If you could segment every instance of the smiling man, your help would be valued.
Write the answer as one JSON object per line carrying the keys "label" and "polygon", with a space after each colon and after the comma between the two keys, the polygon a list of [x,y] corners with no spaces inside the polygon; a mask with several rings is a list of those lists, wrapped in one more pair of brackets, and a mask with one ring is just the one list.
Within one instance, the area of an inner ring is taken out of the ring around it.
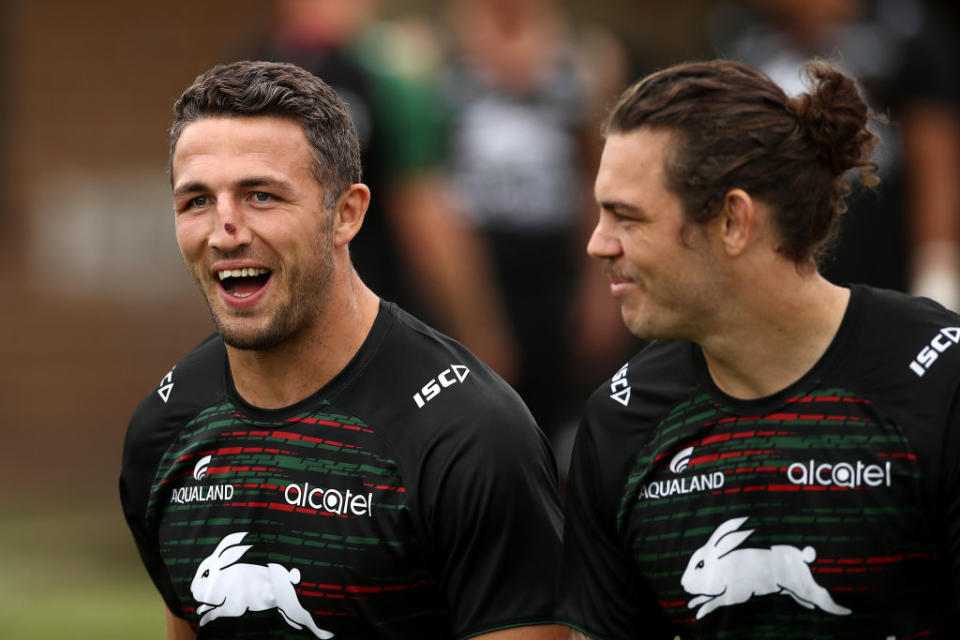
{"label": "smiling man", "polygon": [[216,329],[170,371],[134,412],[126,438],[120,484],[123,508],[145,566],[166,603],[169,638],[453,638],[486,636],[507,639],[555,638],[559,629],[550,625],[560,529],[555,470],[549,448],[517,394],[462,346],[428,327],[365,287],[350,263],[349,243],[361,227],[371,193],[361,182],[356,134],[344,106],[326,83],[290,64],[242,62],[214,68],[199,77],[177,102],[170,151],[176,233],[183,257],[210,309]]}
{"label": "smiling man", "polygon": [[811,92],[793,100],[765,76],[743,64],[718,61],[678,65],[651,75],[627,90],[611,112],[595,188],[600,217],[586,250],[603,263],[627,328],[651,343],[598,389],[589,401],[576,442],[568,488],[559,618],[573,627],[574,638],[857,638],[958,637],[955,627],[960,595],[960,317],[929,300],[857,285],[835,286],[819,275],[818,262],[842,213],[851,168],[871,183],[873,137],[866,108],[851,78],[821,63],[808,66]]}

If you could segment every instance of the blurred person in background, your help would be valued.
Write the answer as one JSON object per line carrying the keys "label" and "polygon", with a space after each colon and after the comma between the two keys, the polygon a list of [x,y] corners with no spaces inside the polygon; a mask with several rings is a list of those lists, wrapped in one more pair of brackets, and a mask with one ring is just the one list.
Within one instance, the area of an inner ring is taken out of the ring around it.
{"label": "blurred person in background", "polygon": [[573,30],[559,0],[454,0],[448,7],[451,41],[444,42],[449,59],[441,79],[450,119],[449,173],[467,220],[479,233],[493,265],[493,285],[504,300],[511,335],[504,346],[514,352],[517,365],[512,381],[546,432],[556,443],[586,395],[585,386],[625,356],[630,341],[610,300],[596,295],[602,276],[581,250],[592,218],[588,187],[599,155],[601,111],[625,83],[626,59],[618,42],[600,27]]}
{"label": "blurred person in background", "polygon": [[349,248],[363,224],[371,193],[361,181],[360,151],[351,116],[328,84],[290,63],[240,62],[215,67],[198,77],[177,102],[170,137],[170,169],[177,240],[186,263],[208,305],[217,330],[182,359],[143,400],[132,417],[124,446],[120,488],[123,510],[146,568],[167,605],[169,638],[444,638],[482,637],[533,640],[556,638],[561,628],[551,625],[561,522],[555,465],[546,439],[515,392],[465,348],[374,293],[353,268]]}
{"label": "blurred person in background", "polygon": [[273,22],[268,40],[255,48],[251,58],[292,62],[325,79],[347,105],[359,135],[365,180],[374,194],[362,233],[350,247],[357,271],[378,294],[443,329],[470,347],[481,359],[509,379],[516,369],[501,299],[492,284],[485,250],[468,226],[461,224],[440,168],[446,152],[445,115],[431,75],[434,68],[428,47],[391,23],[378,21],[381,0],[275,0]]}
{"label": "blurred person in background", "polygon": [[825,276],[836,283],[859,282],[928,296],[955,310],[960,308],[960,80],[960,51],[954,26],[933,4],[919,0],[745,0],[738,4],[723,4],[713,17],[716,46],[719,56],[738,59],[761,68],[790,94],[799,91],[801,66],[812,57],[825,57],[851,74],[862,88],[871,107],[878,113],[889,114],[889,124],[874,125],[882,140],[876,152],[880,178],[879,195],[860,192],[850,199],[851,212],[843,218],[838,247],[824,267]]}

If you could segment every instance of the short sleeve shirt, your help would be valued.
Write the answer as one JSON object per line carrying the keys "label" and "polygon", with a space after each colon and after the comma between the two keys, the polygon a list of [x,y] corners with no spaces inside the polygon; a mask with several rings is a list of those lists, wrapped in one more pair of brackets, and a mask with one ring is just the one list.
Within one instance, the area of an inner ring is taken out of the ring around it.
{"label": "short sleeve shirt", "polygon": [[561,523],[555,488],[556,474],[548,445],[516,393],[462,346],[427,327],[395,306],[384,302],[368,338],[346,369],[314,395],[284,410],[262,410],[243,402],[232,386],[224,345],[218,335],[211,336],[179,363],[141,404],[132,418],[125,445],[120,485],[123,508],[144,563],[171,612],[186,619],[202,638],[460,638],[508,627],[551,622]]}
{"label": "short sleeve shirt", "polygon": [[699,347],[680,341],[654,342],[619,371],[592,396],[576,444],[569,487],[560,601],[561,620],[598,638],[917,638],[946,633],[960,596],[960,317],[931,302],[866,287],[853,287],[850,304],[837,336],[817,365],[793,385],[770,397],[745,402],[726,395],[711,382]]}

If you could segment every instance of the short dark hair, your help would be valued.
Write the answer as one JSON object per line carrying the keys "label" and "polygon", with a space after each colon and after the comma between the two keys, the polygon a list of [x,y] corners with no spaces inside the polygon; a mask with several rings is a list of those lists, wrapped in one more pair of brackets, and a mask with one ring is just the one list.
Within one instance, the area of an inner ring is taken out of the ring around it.
{"label": "short dark hair", "polygon": [[313,174],[327,192],[325,205],[330,208],[349,185],[361,181],[360,151],[356,131],[345,105],[325,82],[298,66],[288,63],[242,61],[215,66],[197,77],[194,82],[181,96],[174,106],[175,119],[170,132],[170,162],[182,130],[190,123],[205,117],[270,116],[288,118],[299,124],[313,149],[314,161]]}
{"label": "short dark hair", "polygon": [[813,260],[819,262],[836,233],[840,216],[846,209],[844,199],[851,191],[843,176],[849,169],[858,168],[861,181],[870,186],[877,184],[876,165],[869,158],[878,139],[866,126],[873,117],[851,78],[820,60],[808,63],[804,71],[811,87],[808,93],[792,99],[765,74],[745,64],[727,60],[682,63],[654,73],[625,90],[613,108],[605,125],[605,135],[628,133],[642,127],[667,130],[677,136],[666,160],[667,187],[682,199],[687,219],[702,224],[720,213],[726,193],[738,187],[771,206],[780,238],[779,252],[800,264]]}

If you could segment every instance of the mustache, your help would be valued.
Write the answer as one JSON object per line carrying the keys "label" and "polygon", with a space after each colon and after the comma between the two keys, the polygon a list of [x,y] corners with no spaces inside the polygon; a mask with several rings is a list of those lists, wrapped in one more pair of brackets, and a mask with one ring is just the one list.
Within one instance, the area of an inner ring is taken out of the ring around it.
{"label": "mustache", "polygon": [[603,272],[606,277],[611,280],[630,280],[633,278],[622,269],[618,268],[608,261],[603,267]]}
{"label": "mustache", "polygon": [[254,251],[252,251],[250,247],[243,246],[229,251],[225,251],[221,249],[212,247],[210,249],[210,253],[212,260],[243,259],[250,259],[254,258]]}

